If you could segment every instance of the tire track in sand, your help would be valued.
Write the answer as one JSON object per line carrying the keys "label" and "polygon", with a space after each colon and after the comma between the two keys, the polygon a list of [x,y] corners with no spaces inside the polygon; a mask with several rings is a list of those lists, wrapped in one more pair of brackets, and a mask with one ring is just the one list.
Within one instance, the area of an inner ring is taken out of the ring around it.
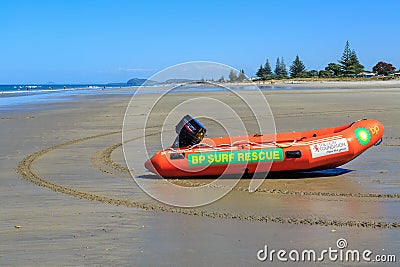
{"label": "tire track in sand", "polygon": [[[231,219],[246,221],[251,221],[266,222],[308,225],[347,227],[378,228],[384,228],[389,229],[400,228],[400,222],[370,221],[342,220],[331,220],[323,218],[291,218],[268,216],[245,215],[228,212],[208,211],[203,209],[183,208],[174,207],[157,204],[142,203],[137,201],[107,197],[107,196],[86,192],[47,181],[32,170],[32,166],[36,160],[50,152],[65,147],[98,138],[120,133],[122,131],[115,131],[113,132],[105,133],[78,139],[70,141],[57,145],[43,149],[25,157],[18,165],[17,170],[18,174],[24,179],[36,185],[47,188],[53,191],[92,201],[96,201],[112,205],[131,207],[141,209],[148,211],[176,213],[194,216],[199,216],[212,218]],[[115,144],[113,149],[121,144]],[[110,152],[106,152],[111,154],[112,149],[108,148]]]}

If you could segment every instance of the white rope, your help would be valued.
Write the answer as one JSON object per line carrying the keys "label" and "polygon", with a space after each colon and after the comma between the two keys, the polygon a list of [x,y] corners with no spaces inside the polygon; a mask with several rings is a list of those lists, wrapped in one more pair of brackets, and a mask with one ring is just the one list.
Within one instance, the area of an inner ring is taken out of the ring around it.
{"label": "white rope", "polygon": [[249,145],[265,147],[271,147],[272,145],[279,148],[287,148],[292,146],[296,144],[297,140],[296,139],[290,144],[286,145],[280,144],[274,141],[269,142],[265,143],[252,142],[245,140],[240,140],[236,141],[231,144],[220,144],[216,146],[213,146],[205,143],[201,143],[193,145],[185,149],[183,149],[177,150],[171,147],[166,150],[171,150],[175,152],[185,152],[190,151],[194,148],[199,147],[205,147],[210,148],[216,150],[223,150],[227,148],[225,147],[232,148],[242,145]]}

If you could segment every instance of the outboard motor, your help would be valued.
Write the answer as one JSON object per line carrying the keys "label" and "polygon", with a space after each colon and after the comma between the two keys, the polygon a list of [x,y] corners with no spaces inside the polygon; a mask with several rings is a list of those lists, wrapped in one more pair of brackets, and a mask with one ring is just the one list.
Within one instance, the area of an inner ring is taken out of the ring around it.
{"label": "outboard motor", "polygon": [[173,144],[171,148],[179,148],[191,146],[195,145],[201,142],[204,137],[206,133],[206,129],[198,120],[194,118],[190,115],[185,115],[175,128],[178,135]]}

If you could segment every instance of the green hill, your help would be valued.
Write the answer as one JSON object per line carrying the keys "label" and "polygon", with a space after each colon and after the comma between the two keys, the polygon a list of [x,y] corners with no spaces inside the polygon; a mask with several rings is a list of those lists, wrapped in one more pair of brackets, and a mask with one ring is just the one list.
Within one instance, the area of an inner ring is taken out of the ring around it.
{"label": "green hill", "polygon": [[155,85],[160,83],[155,81],[145,79],[137,78],[133,78],[127,81],[127,85],[134,86],[139,86],[144,84],[147,85]]}

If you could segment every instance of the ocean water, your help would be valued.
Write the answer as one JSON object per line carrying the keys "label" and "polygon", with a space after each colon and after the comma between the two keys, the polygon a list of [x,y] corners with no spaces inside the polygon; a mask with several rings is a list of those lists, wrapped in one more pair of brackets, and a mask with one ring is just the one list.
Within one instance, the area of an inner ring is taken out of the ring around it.
{"label": "ocean water", "polygon": [[[120,94],[133,95],[139,87],[137,86],[112,86],[101,84],[47,84],[45,85],[0,85],[0,110],[17,108],[22,105],[33,104],[48,103],[62,100],[64,101],[75,100],[80,96],[84,96],[100,94]],[[180,86],[168,85],[162,86],[150,86],[142,87],[137,93],[142,94],[163,93],[172,88],[171,93],[190,92],[205,92],[220,91],[227,90],[221,87],[199,86]],[[234,88],[237,90],[250,90],[255,88],[250,86],[246,87]]]}
{"label": "ocean water", "polygon": [[36,84],[32,85],[26,84],[27,85],[22,84],[19,84],[15,85],[0,85],[0,94],[23,94],[35,92],[37,93],[40,92],[54,92],[59,90],[70,89],[83,89],[85,88],[90,89],[103,88],[104,84]]}
{"label": "ocean water", "polygon": [[[6,110],[20,108],[24,105],[46,103],[58,101],[78,100],[79,96],[84,96],[100,94],[102,95],[109,94],[117,94],[134,95],[135,93],[142,94],[164,93],[168,91],[171,93],[194,92],[206,92],[223,91],[228,89],[223,87],[204,85],[183,85],[185,86],[171,84],[152,86],[146,86],[137,91],[140,86],[114,85],[113,86],[101,84],[45,84],[40,85],[0,85],[0,110]],[[302,88],[282,87],[278,88],[264,87],[260,87],[261,90],[266,90],[277,89],[281,90],[304,89],[312,89],[310,88]],[[252,84],[247,86],[235,86],[234,90],[246,91],[247,90],[254,90],[256,87]]]}
{"label": "ocean water", "polygon": [[[70,99],[73,100],[70,96],[88,95],[108,93],[119,87],[107,86],[103,84],[50,84],[42,85],[39,84],[35,85],[0,85],[0,110],[16,108],[17,105],[36,104],[42,102],[51,102]],[[133,92],[126,92],[131,94]]]}

